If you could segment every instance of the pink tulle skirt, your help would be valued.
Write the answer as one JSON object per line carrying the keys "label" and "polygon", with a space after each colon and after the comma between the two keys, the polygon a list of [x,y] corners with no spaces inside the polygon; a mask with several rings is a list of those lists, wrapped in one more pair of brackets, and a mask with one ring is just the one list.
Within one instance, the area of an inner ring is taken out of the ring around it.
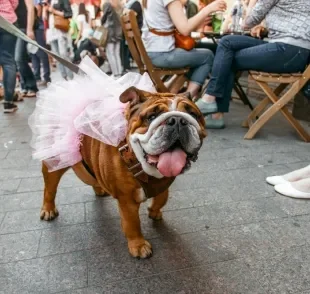
{"label": "pink tulle skirt", "polygon": [[156,91],[151,80],[147,74],[141,75],[137,73],[129,73],[116,80],[102,72],[91,60],[87,55],[81,63],[80,68],[88,75],[84,76],[78,75],[71,81],[63,81],[50,84],[47,89],[40,91],[35,109],[29,118],[29,125],[33,134],[31,144],[33,151],[33,159],[44,160],[50,172],[74,165],[81,160],[80,147],[82,136],[84,134],[97,139],[107,144],[114,146],[118,146],[120,142],[124,140],[127,132],[127,122],[124,116],[124,111],[127,106],[119,101],[119,96],[129,87],[134,86],[139,89],[151,92]]}

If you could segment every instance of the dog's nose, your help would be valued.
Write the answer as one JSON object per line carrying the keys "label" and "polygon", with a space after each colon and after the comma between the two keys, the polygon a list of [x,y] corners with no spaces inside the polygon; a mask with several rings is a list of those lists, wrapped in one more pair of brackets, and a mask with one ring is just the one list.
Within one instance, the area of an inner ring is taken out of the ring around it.
{"label": "dog's nose", "polygon": [[174,127],[178,125],[181,127],[188,125],[188,121],[185,119],[181,117],[177,117],[173,116],[173,117],[168,118],[167,122],[166,122],[168,126]]}

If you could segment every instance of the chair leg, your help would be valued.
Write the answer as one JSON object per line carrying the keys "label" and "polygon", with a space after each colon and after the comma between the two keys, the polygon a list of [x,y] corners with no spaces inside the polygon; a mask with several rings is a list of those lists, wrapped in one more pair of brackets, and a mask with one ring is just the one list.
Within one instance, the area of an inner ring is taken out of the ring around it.
{"label": "chair leg", "polygon": [[177,94],[184,84],[187,79],[186,79],[185,75],[178,75],[173,81],[170,85],[169,88],[170,92],[176,94]]}
{"label": "chair leg", "polygon": [[[258,119],[258,117],[268,105],[270,102],[270,98],[266,97],[257,105],[249,115],[247,119],[242,123],[242,127],[248,127],[250,126],[249,122],[253,121],[254,119]],[[288,85],[289,84],[281,84],[274,90],[274,94],[278,96],[279,95],[283,92]]]}
{"label": "chair leg", "polygon": [[251,126],[249,130],[246,134],[244,138],[247,139],[252,139],[259,130],[279,111],[280,111],[295,129],[303,140],[306,142],[310,142],[310,136],[297,120],[291,115],[286,106],[289,101],[295,96],[299,89],[298,82],[297,80],[292,86],[289,91],[285,94],[279,99],[274,92],[270,88],[267,83],[261,82],[257,82],[268,97],[274,104],[260,116],[260,118]]}

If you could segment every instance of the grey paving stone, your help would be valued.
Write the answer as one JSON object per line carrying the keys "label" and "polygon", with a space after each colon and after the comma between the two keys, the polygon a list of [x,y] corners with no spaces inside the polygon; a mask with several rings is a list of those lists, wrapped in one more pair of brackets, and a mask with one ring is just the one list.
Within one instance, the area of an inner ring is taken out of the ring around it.
{"label": "grey paving stone", "polygon": [[119,213],[118,209],[117,200],[116,200],[111,197],[106,197],[102,198],[98,197],[95,201],[91,202],[85,203],[86,216],[86,220],[89,222],[119,217]]}
{"label": "grey paving stone", "polygon": [[73,290],[67,291],[58,292],[60,293],[65,294],[103,294],[103,288],[97,287],[89,287],[85,288]]}
{"label": "grey paving stone", "polygon": [[256,167],[256,164],[252,161],[246,157],[238,157],[228,158],[222,159],[224,158],[219,158],[215,160],[213,159],[209,159],[207,154],[205,155],[206,159],[202,158],[200,158],[200,160],[195,163],[193,163],[191,169],[186,172],[186,174],[194,174],[208,171],[213,170],[231,170],[243,168]]}
{"label": "grey paving stone", "polygon": [[265,199],[257,199],[252,201],[230,202],[217,204],[213,204],[200,207],[165,212],[163,216],[165,221],[171,230],[178,231],[182,233],[195,231],[203,229],[206,226],[210,228],[215,228],[238,225],[279,218],[286,217],[287,212],[277,207],[272,198],[267,198]]}
{"label": "grey paving stone", "polygon": [[125,243],[126,239],[123,235],[120,224],[120,220],[113,219],[111,220],[106,220],[103,222],[94,223],[71,226],[48,230],[43,231],[38,252],[38,256],[42,256],[72,252],[80,250],[95,248],[106,247],[110,245],[112,246],[116,246],[121,243]]}
{"label": "grey paving stone", "polygon": [[[43,190],[44,188],[44,183],[43,178],[44,177],[40,176],[38,177],[34,177],[22,179],[20,185],[18,189],[18,192],[23,192],[34,191]],[[61,180],[59,184],[59,188],[64,188],[80,186],[87,186],[73,174],[69,174],[67,175],[65,174]]]}
{"label": "grey paving stone", "polygon": [[[15,211],[26,209],[37,209],[41,208],[42,204],[43,195],[43,191],[36,191],[34,192],[16,193],[4,195],[0,196],[0,212]],[[59,205],[87,202],[90,201],[95,201],[96,197],[91,187],[85,186],[74,188],[62,188],[58,189],[56,199],[56,204]]]}
{"label": "grey paving stone", "polygon": [[7,212],[0,228],[0,234],[10,233],[14,233],[26,231],[42,229],[49,228],[54,228],[63,226],[71,224],[83,223],[85,221],[84,204],[71,204],[69,205],[64,205],[58,206],[59,213],[60,213],[59,217],[51,222],[41,221],[39,217],[40,213],[40,209],[36,209],[26,210],[19,211]]}
{"label": "grey paving stone", "polygon": [[8,151],[0,151],[0,160],[1,160],[5,158],[6,158],[7,154],[8,156]]}
{"label": "grey paving stone", "polygon": [[17,192],[19,186],[21,182],[21,180],[19,179],[11,179],[13,180],[8,180],[0,181],[0,198],[2,194],[3,195],[9,194]]}
{"label": "grey paving stone", "polygon": [[155,276],[147,278],[147,283],[148,289],[152,294],[155,289],[160,293],[211,293],[218,294],[247,293],[266,293],[259,283],[249,270],[245,263],[242,261],[228,261],[210,265],[193,268]]}
{"label": "grey paving stone", "polygon": [[25,178],[38,177],[42,175],[41,170],[36,167],[31,168],[29,167],[19,167],[21,168],[14,167],[16,168],[11,168],[1,169],[0,172],[0,179],[3,180],[8,180]]}
{"label": "grey paving stone", "polygon": [[310,288],[310,266],[309,247],[304,246],[302,247],[296,247],[288,249],[285,251],[281,251],[271,257],[265,258],[261,258],[258,256],[250,258],[246,258],[246,261],[250,268],[263,285],[267,288],[268,293],[297,293]]}
{"label": "grey paving stone", "polygon": [[73,289],[82,288],[87,286],[87,260],[84,252],[78,252],[74,253],[35,259],[4,264],[0,270],[0,288],[6,289],[6,293],[56,293],[62,291]]}
{"label": "grey paving stone", "polygon": [[29,232],[13,234],[0,235],[0,263],[5,263],[10,262],[27,259],[35,258],[37,254],[41,232],[39,231],[31,231]]}

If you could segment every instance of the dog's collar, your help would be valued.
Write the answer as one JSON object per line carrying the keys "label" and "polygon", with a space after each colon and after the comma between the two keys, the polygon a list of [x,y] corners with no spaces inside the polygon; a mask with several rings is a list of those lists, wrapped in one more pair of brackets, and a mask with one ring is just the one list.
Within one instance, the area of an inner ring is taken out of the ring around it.
{"label": "dog's collar", "polygon": [[160,179],[150,176],[144,172],[141,163],[137,159],[133,151],[129,147],[126,141],[120,144],[119,152],[121,157],[126,165],[128,169],[133,175],[135,179],[139,182],[144,191],[146,198],[150,198],[154,197],[168,189],[175,179],[175,177],[168,178],[166,177]]}

